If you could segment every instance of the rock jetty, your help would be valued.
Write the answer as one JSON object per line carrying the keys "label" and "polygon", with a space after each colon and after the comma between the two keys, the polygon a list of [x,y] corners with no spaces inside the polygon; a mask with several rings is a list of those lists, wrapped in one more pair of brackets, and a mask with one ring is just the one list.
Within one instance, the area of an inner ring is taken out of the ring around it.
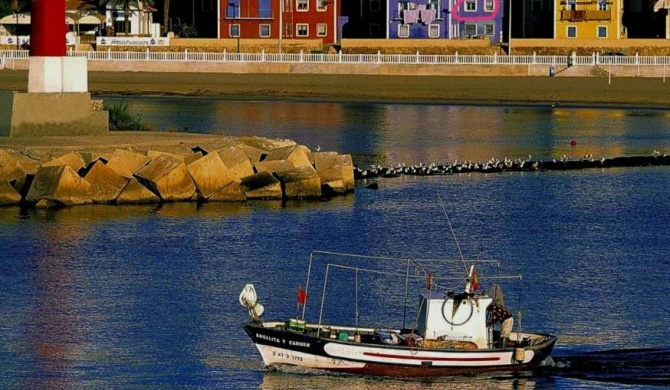
{"label": "rock jetty", "polygon": [[90,150],[77,150],[59,154],[53,148],[47,152],[18,147],[0,148],[0,205],[20,205],[28,207],[47,208],[92,204],[130,204],[197,201],[202,202],[236,202],[258,199],[316,199],[341,195],[354,191],[354,168],[351,155],[341,155],[335,152],[315,152],[290,140],[277,140],[258,137],[221,137],[206,143],[189,146],[180,141],[180,148],[144,148],[129,146]]}

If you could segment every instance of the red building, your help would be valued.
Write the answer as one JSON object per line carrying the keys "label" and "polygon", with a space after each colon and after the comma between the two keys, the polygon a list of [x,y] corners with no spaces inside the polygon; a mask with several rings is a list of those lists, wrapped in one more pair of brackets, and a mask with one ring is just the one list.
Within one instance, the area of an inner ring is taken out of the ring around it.
{"label": "red building", "polygon": [[265,38],[277,40],[281,35],[281,39],[322,39],[325,45],[334,44],[339,41],[338,17],[339,13],[339,2],[344,0],[221,0],[221,13],[219,38],[261,39]]}

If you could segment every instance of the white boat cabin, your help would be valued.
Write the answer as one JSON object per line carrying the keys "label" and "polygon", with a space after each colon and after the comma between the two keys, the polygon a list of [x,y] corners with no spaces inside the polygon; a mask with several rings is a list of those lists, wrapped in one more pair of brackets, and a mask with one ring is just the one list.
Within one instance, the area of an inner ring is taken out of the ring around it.
{"label": "white boat cabin", "polygon": [[489,343],[488,329],[486,325],[487,308],[494,300],[490,297],[466,293],[447,294],[443,292],[431,292],[422,294],[417,324],[419,332],[426,339],[440,339],[450,341],[470,342],[476,344],[477,348],[489,348]]}

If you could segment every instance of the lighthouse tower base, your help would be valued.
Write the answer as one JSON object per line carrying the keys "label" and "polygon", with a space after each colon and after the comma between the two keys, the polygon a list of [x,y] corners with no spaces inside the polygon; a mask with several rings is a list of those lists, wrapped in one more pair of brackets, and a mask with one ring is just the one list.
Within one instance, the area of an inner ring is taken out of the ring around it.
{"label": "lighthouse tower base", "polygon": [[89,135],[104,135],[108,133],[108,112],[102,110],[101,102],[92,100],[87,90],[87,68],[86,57],[30,57],[28,93],[21,93],[9,91],[0,91],[0,136],[22,137]]}

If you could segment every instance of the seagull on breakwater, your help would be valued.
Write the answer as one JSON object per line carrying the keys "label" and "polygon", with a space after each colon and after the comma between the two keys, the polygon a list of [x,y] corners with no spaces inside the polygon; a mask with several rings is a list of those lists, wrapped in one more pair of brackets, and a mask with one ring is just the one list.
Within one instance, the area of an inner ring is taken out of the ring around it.
{"label": "seagull on breakwater", "polygon": [[315,148],[315,151],[318,152],[322,149],[321,148],[318,144]]}

